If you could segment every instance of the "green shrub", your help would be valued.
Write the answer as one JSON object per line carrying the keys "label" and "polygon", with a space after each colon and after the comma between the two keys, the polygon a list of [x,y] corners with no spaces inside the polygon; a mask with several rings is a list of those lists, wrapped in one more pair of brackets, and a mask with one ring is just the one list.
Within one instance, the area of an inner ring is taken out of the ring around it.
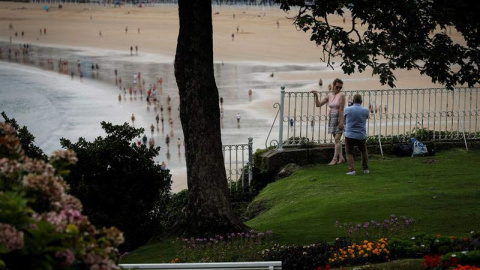
{"label": "green shrub", "polygon": [[70,175],[65,180],[70,184],[72,194],[78,197],[83,203],[85,212],[96,226],[116,226],[124,232],[126,241],[120,248],[127,251],[131,250],[144,244],[157,233],[159,221],[165,211],[165,204],[170,193],[171,177],[168,170],[161,170],[160,166],[154,163],[153,158],[158,155],[159,147],[138,146],[133,142],[135,138],[141,136],[143,129],[138,129],[131,127],[126,123],[122,125],[114,125],[103,122],[101,124],[106,133],[106,138],[98,137],[92,142],[88,142],[81,137],[76,144],[65,139],[61,140],[62,147],[73,150],[77,153],[79,161],[76,165],[72,166]]}

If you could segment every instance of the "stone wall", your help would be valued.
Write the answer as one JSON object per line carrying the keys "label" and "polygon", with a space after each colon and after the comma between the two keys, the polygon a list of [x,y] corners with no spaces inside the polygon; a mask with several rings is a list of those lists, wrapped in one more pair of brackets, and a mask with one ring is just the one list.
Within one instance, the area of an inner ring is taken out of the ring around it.
{"label": "stone wall", "polygon": [[[331,161],[334,151],[333,144],[328,145],[323,145],[319,147],[305,148],[296,148],[291,147],[285,148],[281,151],[272,150],[254,155],[254,163],[255,167],[264,170],[276,172],[280,171],[281,168],[290,163],[294,163],[301,166],[309,164],[328,163]],[[434,149],[435,153],[454,148],[461,148],[465,149],[465,145],[463,141],[458,141],[456,142],[427,142],[426,144],[428,149]],[[384,155],[393,155],[396,148],[396,144],[386,144],[382,146]],[[378,145],[369,145],[368,148],[369,155],[381,155],[380,148]],[[480,150],[480,141],[467,141],[469,149],[475,150]],[[355,159],[358,161],[360,154],[356,148],[354,152]],[[345,151],[344,146],[342,151]]]}

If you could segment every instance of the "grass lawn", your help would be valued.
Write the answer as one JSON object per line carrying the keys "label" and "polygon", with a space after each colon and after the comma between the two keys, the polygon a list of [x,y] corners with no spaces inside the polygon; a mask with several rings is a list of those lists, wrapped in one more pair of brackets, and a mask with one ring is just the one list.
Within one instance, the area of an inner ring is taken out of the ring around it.
{"label": "grass lawn", "polygon": [[[372,156],[370,162],[370,174],[365,175],[361,172],[355,176],[346,176],[347,165],[328,166],[324,164],[304,167],[291,176],[268,185],[257,197],[253,203],[266,205],[267,210],[245,224],[256,230],[264,231],[272,229],[278,242],[292,244],[308,244],[320,241],[332,241],[344,232],[335,228],[335,222],[365,222],[373,219],[380,221],[394,214],[398,216],[404,215],[419,221],[414,229],[430,234],[454,235],[459,236],[467,235],[472,230],[478,231],[480,227],[480,152],[457,149],[439,153],[432,157],[401,158]],[[176,252],[169,241],[144,245],[130,254],[120,263],[151,263],[168,262],[176,257]],[[357,159],[357,166],[362,166]]]}
{"label": "grass lawn", "polygon": [[281,243],[306,244],[321,241],[333,241],[342,232],[335,228],[335,221],[361,223],[373,220],[383,220],[393,214],[397,216],[405,215],[418,221],[415,229],[431,234],[454,235],[467,235],[470,231],[480,229],[480,156],[478,151],[467,151],[459,149],[439,153],[432,157],[399,158],[372,156],[369,166],[371,173],[365,176],[361,170],[361,163],[357,158],[357,176],[349,176],[345,174],[348,170],[345,164],[333,166],[319,165],[304,167],[291,176],[271,184],[260,193],[253,203],[262,202],[269,209],[248,222],[247,225],[258,230],[273,230]]}

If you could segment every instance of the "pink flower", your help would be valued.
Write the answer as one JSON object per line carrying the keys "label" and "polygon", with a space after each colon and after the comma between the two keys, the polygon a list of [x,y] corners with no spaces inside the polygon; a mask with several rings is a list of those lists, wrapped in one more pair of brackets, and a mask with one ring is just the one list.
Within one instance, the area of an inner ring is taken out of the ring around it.
{"label": "pink flower", "polygon": [[64,267],[72,265],[75,260],[75,256],[73,252],[69,249],[66,249],[68,250],[62,252],[60,251],[56,252],[55,255],[58,258],[62,260],[63,260],[60,264],[60,266]]}
{"label": "pink flower", "polygon": [[10,251],[23,248],[24,242],[24,236],[23,232],[19,231],[16,230],[16,228],[8,224],[2,223],[0,223],[0,244],[4,244],[7,248]]}

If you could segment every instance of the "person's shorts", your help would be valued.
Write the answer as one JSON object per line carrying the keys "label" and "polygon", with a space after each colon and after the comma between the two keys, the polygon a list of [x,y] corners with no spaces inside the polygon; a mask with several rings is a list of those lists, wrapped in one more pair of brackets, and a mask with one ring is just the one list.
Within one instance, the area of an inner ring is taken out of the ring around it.
{"label": "person's shorts", "polygon": [[353,154],[353,150],[356,145],[361,153],[362,152],[366,151],[366,139],[361,140],[345,137],[345,142],[346,154]]}

